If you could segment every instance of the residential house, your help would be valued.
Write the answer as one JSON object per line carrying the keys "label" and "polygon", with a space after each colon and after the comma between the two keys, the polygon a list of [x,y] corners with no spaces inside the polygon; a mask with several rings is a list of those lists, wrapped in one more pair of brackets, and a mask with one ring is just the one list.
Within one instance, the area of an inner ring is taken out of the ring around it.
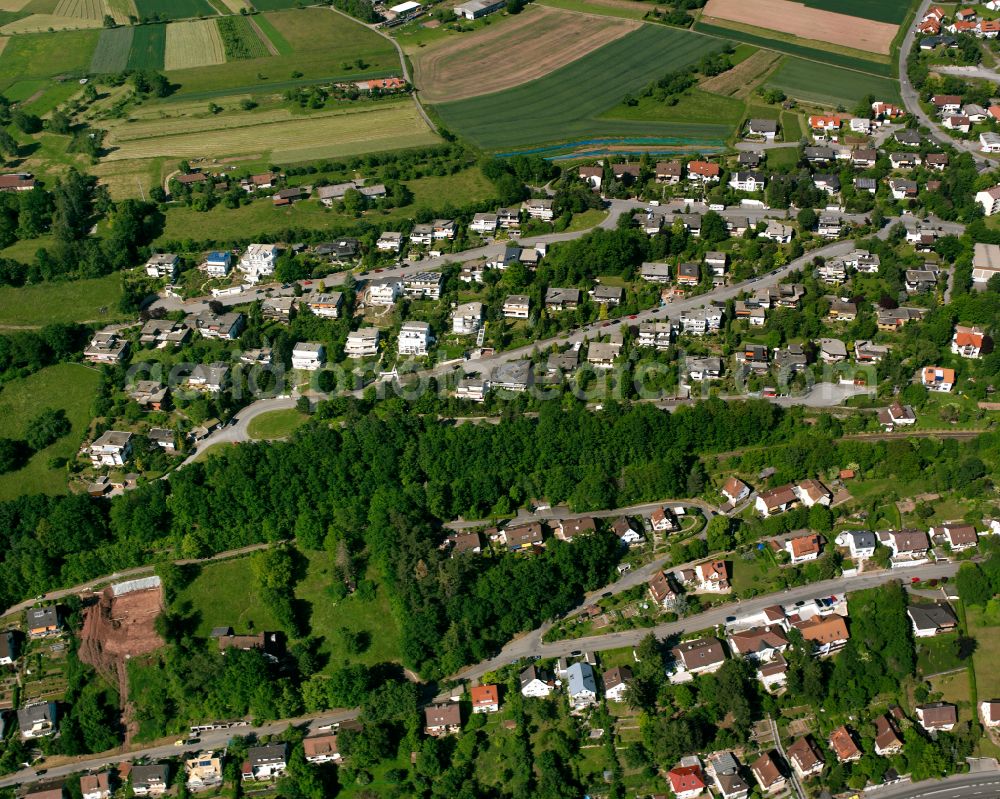
{"label": "residential house", "polygon": [[944,603],[909,605],[907,611],[915,637],[920,638],[933,637],[937,635],[952,632],[958,629],[958,621],[956,616],[949,605]]}
{"label": "residential house", "polygon": [[778,243],[787,243],[791,241],[794,231],[792,227],[781,223],[772,219],[767,222],[766,230],[759,234],[761,238],[765,238]]}
{"label": "residential house", "polygon": [[833,162],[836,157],[836,153],[832,148],[825,146],[806,146],[803,151],[805,159],[811,164],[827,164]]}
{"label": "residential house", "polygon": [[403,291],[403,282],[397,278],[386,278],[378,280],[373,280],[368,284],[367,293],[368,304],[387,307],[393,305]]}
{"label": "residential house", "polygon": [[217,640],[218,650],[223,653],[230,650],[251,651],[260,651],[269,662],[277,662],[279,656],[283,655],[284,647],[283,634],[274,632],[263,631],[253,634],[233,634],[231,628],[216,628],[212,631]]}
{"label": "residential house", "polygon": [[441,290],[443,282],[443,274],[435,272],[421,272],[407,277],[403,280],[403,291],[408,297],[420,299],[440,299]]}
{"label": "residential house", "polygon": [[564,541],[570,541],[579,535],[592,533],[596,532],[596,525],[595,521],[591,516],[571,519],[564,519],[557,522],[555,530],[555,537]]}
{"label": "residential house", "polygon": [[1000,134],[990,131],[986,131],[979,134],[980,146],[980,151],[986,153],[993,153],[1000,152]]}
{"label": "residential house", "polygon": [[306,302],[307,306],[314,315],[323,318],[339,318],[343,301],[343,293],[334,291],[315,294]]}
{"label": "residential house", "polygon": [[315,371],[322,369],[325,364],[325,348],[323,344],[319,342],[299,342],[294,345],[292,352],[292,368],[300,370]]}
{"label": "residential house", "polygon": [[903,530],[899,531],[878,531],[877,535],[881,544],[890,548],[895,558],[919,559],[925,556],[930,547],[930,542],[927,533],[917,530]]}
{"label": "residential house", "polygon": [[920,725],[929,732],[948,731],[952,730],[957,722],[957,708],[953,704],[941,701],[916,706],[915,711]]}
{"label": "residential house", "polygon": [[903,747],[903,741],[893,720],[887,713],[875,718],[876,737],[874,743],[874,748],[877,755],[885,757],[899,753]]}
{"label": "residential house", "polygon": [[814,655],[825,656],[841,649],[845,646],[850,637],[845,620],[840,616],[835,614],[824,616],[817,614],[804,621],[797,622],[793,625],[800,631],[804,639],[812,643],[814,648]]}
{"label": "residential house", "polygon": [[713,306],[705,308],[699,308],[681,312],[680,321],[684,333],[692,335],[703,335],[710,332],[715,332],[719,330],[723,316],[723,311]]}
{"label": "residential house", "polygon": [[33,639],[43,638],[58,634],[61,628],[61,623],[57,605],[52,604],[27,609],[26,614],[26,626],[29,637]]}
{"label": "residential house", "polygon": [[362,328],[348,334],[345,346],[345,354],[350,358],[373,357],[378,354],[379,328]]}
{"label": "residential house", "polygon": [[713,276],[718,277],[724,276],[727,270],[727,263],[728,257],[726,253],[717,251],[710,251],[705,254],[704,260],[706,265],[710,270]]}
{"label": "residential house", "polygon": [[157,380],[138,380],[127,390],[128,396],[143,409],[161,410],[166,406],[169,395],[169,389]]}
{"label": "residential house", "polygon": [[869,192],[871,194],[876,194],[877,190],[877,181],[875,178],[867,177],[858,177],[854,179],[854,183],[856,190],[860,192],[865,191]]}
{"label": "residential house", "polygon": [[896,131],[893,135],[893,139],[899,144],[914,147],[918,147],[923,143],[923,138],[917,130],[913,129],[904,129]]}
{"label": "residential house", "polygon": [[0,665],[12,665],[17,659],[19,655],[19,650],[18,639],[13,631],[8,630],[0,633]]}
{"label": "residential house", "polygon": [[765,187],[766,181],[764,174],[758,171],[738,171],[731,174],[728,184],[730,188],[740,191],[752,192],[763,191]]}
{"label": "residential house", "polygon": [[757,626],[730,633],[728,640],[731,650],[735,653],[758,662],[769,662],[788,647],[789,642],[784,630],[781,625],[776,625]]}
{"label": "residential house", "polygon": [[186,785],[188,789],[195,792],[220,786],[223,781],[222,758],[213,752],[207,751],[185,760]]}
{"label": "residential house", "polygon": [[227,277],[232,267],[232,252],[212,251],[207,254],[203,267],[209,276],[215,278]]}
{"label": "residential house", "polygon": [[729,503],[735,506],[745,499],[750,495],[751,491],[748,485],[738,478],[731,476],[726,481],[721,490],[722,495],[726,498]]}
{"label": "residential house", "polygon": [[397,231],[383,231],[376,242],[376,249],[380,252],[392,253],[397,254],[401,251],[403,243],[403,237],[401,233]]}
{"label": "residential house", "polygon": [[539,669],[534,665],[530,665],[519,676],[521,694],[526,697],[537,698],[544,698],[549,696],[554,689],[554,682],[550,676]]}
{"label": "residential house", "polygon": [[667,507],[658,507],[650,514],[650,523],[653,530],[657,532],[674,532],[680,530],[680,525],[672,509]]}
{"label": "residential house", "polygon": [[615,180],[619,181],[626,185],[630,185],[638,181],[640,177],[640,165],[621,162],[611,163],[611,170]]}
{"label": "residential house", "polygon": [[877,325],[879,330],[883,331],[896,332],[909,321],[922,318],[926,311],[926,309],[902,307],[894,309],[879,309],[877,313]]}
{"label": "residential house", "polygon": [[656,176],[656,182],[664,184],[675,184],[679,183],[683,176],[684,164],[680,161],[662,161],[657,163],[655,172]]}
{"label": "residential house", "polygon": [[505,528],[501,533],[502,539],[510,551],[515,552],[529,550],[537,546],[543,545],[543,536],[542,525],[537,521],[523,525]]}
{"label": "residential house", "polygon": [[837,238],[841,235],[842,229],[842,223],[838,216],[831,214],[820,214],[817,225],[817,234],[822,237],[827,238]]}
{"label": "residential house", "polygon": [[716,182],[720,179],[721,170],[718,164],[697,160],[688,163],[687,168],[689,180],[696,182]]}
{"label": "residential house", "polygon": [[797,564],[818,559],[822,551],[822,539],[818,534],[812,533],[793,537],[785,541],[784,548],[790,556],[792,564]]}
{"label": "residential house", "polygon": [[764,153],[757,151],[742,151],[738,153],[737,163],[740,168],[746,168],[755,169],[761,166],[764,159]]}
{"label": "residential house", "polygon": [[602,284],[596,286],[590,293],[591,299],[598,304],[605,305],[610,307],[619,305],[623,299],[624,290],[622,287],[608,286]]}
{"label": "residential house", "polygon": [[706,788],[706,781],[699,765],[681,765],[670,769],[667,773],[667,777],[670,783],[672,792],[677,799],[694,799],[702,794]]}
{"label": "residential house", "polygon": [[520,230],[520,210],[516,208],[500,208],[497,213],[499,226],[503,229],[508,230]]}
{"label": "residential house", "polygon": [[994,729],[1000,726],[1000,701],[993,700],[983,701],[979,703],[979,712],[980,718],[984,726],[989,729]]}
{"label": "residential house", "polygon": [[424,321],[411,321],[403,322],[398,337],[397,350],[400,355],[407,355],[422,356],[426,355],[433,338],[430,331],[430,324]]}
{"label": "residential house", "polygon": [[190,336],[191,328],[183,323],[169,320],[159,320],[151,319],[144,324],[140,331],[140,344],[161,349],[184,344]]}
{"label": "residential house", "polygon": [[[722,360],[718,357],[697,358],[693,357],[688,357],[685,361],[685,368],[688,379],[697,381],[717,379],[722,375]],[[669,344],[669,338],[665,343],[664,348]]]}
{"label": "residential house", "polygon": [[473,714],[499,712],[499,689],[497,685],[489,684],[475,686],[470,689],[470,695],[472,707]]}
{"label": "residential house", "polygon": [[1000,211],[1000,184],[981,190],[975,195],[975,201],[983,207],[984,213],[987,217],[993,215]]}
{"label": "residential house", "polygon": [[482,535],[477,531],[471,532],[457,533],[450,536],[448,540],[451,544],[451,557],[454,557],[466,554],[481,554],[483,543]]}
{"label": "residential house", "polygon": [[331,242],[325,242],[318,244],[313,247],[313,251],[317,256],[329,258],[331,261],[340,262],[350,261],[358,256],[360,249],[360,242],[354,238],[344,238]]}
{"label": "residential house", "polygon": [[530,305],[530,297],[527,295],[508,295],[503,305],[503,313],[505,318],[516,319],[526,319],[529,317]]}
{"label": "residential house", "polygon": [[841,189],[841,183],[838,175],[831,173],[817,173],[813,175],[813,183],[815,187],[831,195],[837,194]]}
{"label": "residential house", "polygon": [[478,213],[474,215],[469,227],[470,230],[481,235],[490,235],[495,233],[498,225],[498,218],[497,214],[491,213]]}
{"label": "residential house", "polygon": [[888,354],[890,348],[885,345],[877,345],[869,340],[855,340],[854,352],[855,360],[859,363],[877,363]]}
{"label": "residential house", "polygon": [[847,265],[843,260],[837,259],[830,259],[818,267],[816,271],[819,278],[828,283],[836,283],[843,282],[847,276]]}
{"label": "residential house", "polygon": [[88,450],[91,461],[94,468],[123,466],[131,458],[134,436],[131,432],[123,431],[107,430],[90,445]]}
{"label": "residential house", "polygon": [[611,530],[625,546],[643,542],[643,538],[641,533],[632,519],[626,516],[620,516],[613,521],[611,525]]}
{"label": "residential house", "polygon": [[927,390],[942,392],[950,392],[954,386],[955,382],[955,369],[933,366],[926,366],[921,371],[921,382]]}
{"label": "residential house", "polygon": [[774,364],[779,374],[784,375],[792,376],[804,370],[808,365],[808,359],[803,348],[800,344],[789,344],[786,348],[776,351],[774,358]]}
{"label": "residential house", "polygon": [[857,314],[857,305],[853,302],[835,299],[830,302],[828,316],[833,320],[838,321],[854,321]]}
{"label": "residential house", "polygon": [[851,762],[855,762],[861,759],[863,753],[857,744],[852,733],[845,725],[841,725],[832,731],[828,739],[829,745],[840,763]]}
{"label": "residential house", "polygon": [[460,732],[462,723],[461,706],[457,703],[432,704],[425,708],[425,725],[424,730],[425,734],[436,737]]}
{"label": "residential house", "polygon": [[748,135],[752,136],[761,137],[768,141],[773,141],[777,135],[778,129],[778,124],[777,120],[769,119],[750,119],[748,123]]}
{"label": "residential house", "polygon": [[57,707],[55,701],[32,703],[17,710],[17,716],[20,734],[23,739],[28,740],[54,735],[57,730]]}
{"label": "residential house", "polygon": [[261,312],[264,319],[282,322],[286,322],[290,321],[293,311],[297,305],[297,301],[295,297],[286,296],[266,297],[261,304]]}
{"label": "residential house", "polygon": [[338,738],[337,734],[328,734],[307,737],[302,740],[304,755],[307,762],[318,763],[340,762],[343,758],[339,749]]}
{"label": "residential house", "polygon": [[602,678],[603,682],[604,696],[608,701],[621,702],[625,700],[625,696],[628,685],[633,677],[631,669],[627,666],[617,666],[605,671]]}
{"label": "residential house", "polygon": [[672,648],[671,653],[676,671],[691,675],[716,672],[722,666],[726,658],[724,650],[720,641],[712,636],[683,642]]}
{"label": "residential house", "polygon": [[243,178],[240,182],[240,187],[249,193],[259,190],[267,190],[273,188],[280,177],[277,173],[271,172],[253,175],[247,178]]}
{"label": "residential house", "polygon": [[949,166],[949,156],[945,153],[931,153],[926,155],[924,162],[930,168],[937,171],[944,171]]}
{"label": "residential house", "polygon": [[578,177],[590,186],[594,190],[600,190],[603,180],[603,168],[600,166],[580,166],[578,172]]}
{"label": "residential house", "polygon": [[778,765],[778,754],[772,750],[764,753],[751,764],[750,769],[755,779],[765,794],[774,794],[784,789],[786,780]]}
{"label": "residential house", "polygon": [[575,309],[579,304],[581,296],[581,290],[572,288],[564,288],[550,287],[546,290],[545,299],[545,306],[547,310],[556,312]]}
{"label": "residential house", "polygon": [[82,799],[109,799],[111,793],[110,774],[106,771],[102,771],[95,774],[85,774],[80,777],[80,786]]}
{"label": "residential house", "polygon": [[127,357],[129,350],[129,341],[115,330],[109,328],[95,333],[84,351],[84,359],[92,363],[111,364],[120,363]]}
{"label": "residential house", "polygon": [[819,349],[820,360],[826,363],[834,363],[841,362],[847,359],[848,355],[845,343],[839,339],[825,338],[820,338],[817,342]]}
{"label": "residential house", "polygon": [[166,428],[151,428],[147,433],[147,437],[150,442],[164,450],[167,454],[171,455],[176,454],[176,444],[174,431]]}
{"label": "residential house", "polygon": [[11,192],[29,191],[36,187],[36,181],[31,173],[8,173],[4,174],[0,174],[0,191]]}
{"label": "residential house", "polygon": [[482,325],[483,319],[483,304],[479,302],[468,302],[456,306],[452,313],[452,325],[453,333],[461,335],[468,335],[477,333]]}
{"label": "residential house", "polygon": [[257,282],[261,277],[273,275],[279,251],[277,246],[273,244],[250,244],[239,261],[239,269],[248,275],[251,283]]}
{"label": "residential house", "polygon": [[723,560],[714,560],[699,564],[695,569],[698,581],[698,590],[709,592],[725,592],[730,590],[728,565]]}
{"label": "residential house", "polygon": [[409,235],[409,240],[411,244],[425,246],[431,245],[433,240],[433,228],[431,224],[427,223],[420,223],[415,224]]}
{"label": "residential house", "polygon": [[797,495],[792,485],[785,485],[760,493],[755,502],[755,509],[765,518],[774,514],[784,512],[800,499]]}
{"label": "residential house", "polygon": [[655,283],[669,283],[671,278],[670,269],[669,265],[665,263],[660,263],[644,262],[640,268],[640,277],[644,280]]}
{"label": "residential house", "polygon": [[527,213],[530,218],[546,221],[551,221],[554,217],[553,200],[549,199],[529,199],[523,203],[522,208]]}
{"label": "residential house", "polygon": [[894,169],[911,169],[918,166],[922,163],[920,155],[917,153],[898,151],[889,154],[890,165]]}
{"label": "residential house", "polygon": [[218,315],[211,311],[204,311],[187,318],[187,324],[199,332],[202,337],[209,339],[234,340],[238,338],[245,325],[245,316],[239,312],[228,312]]}
{"label": "residential house", "polygon": [[676,281],[678,285],[689,286],[696,286],[700,281],[700,269],[698,264],[689,262],[678,264]]}
{"label": "residential house", "polygon": [[159,796],[165,794],[169,786],[169,763],[156,763],[145,765],[136,765],[131,767],[130,776],[133,794],[140,796]]}
{"label": "residential house", "polygon": [[958,113],[961,107],[962,101],[961,96],[955,95],[935,95],[931,97],[931,103],[937,110],[940,115],[949,115]]}
{"label": "residential house", "polygon": [[824,765],[823,758],[809,735],[796,740],[787,747],[786,754],[797,776],[801,779],[805,779],[817,775],[822,772]]}
{"label": "residential house", "polygon": [[668,610],[673,607],[681,592],[670,575],[663,571],[657,571],[647,583],[649,592],[654,602],[662,606]]}
{"label": "residential house", "polygon": [[708,763],[708,772],[713,778],[722,799],[746,799],[749,792],[749,786],[740,774],[740,765],[733,754],[728,751],[722,751],[709,756]]}
{"label": "residential house", "polygon": [[939,536],[943,538],[953,552],[966,550],[975,547],[979,541],[975,526],[967,524],[946,524],[930,528],[931,536]]}
{"label": "residential house", "polygon": [[636,341],[636,345],[640,347],[653,347],[660,350],[668,349],[673,338],[674,328],[669,322],[644,322],[639,325],[639,335]]}
{"label": "residential house", "polygon": [[958,131],[966,134],[970,131],[972,123],[968,116],[957,114],[944,117],[942,124],[945,128]]}
{"label": "residential house", "polygon": [[810,115],[808,120],[811,131],[817,132],[828,133],[838,131],[842,124],[842,118],[838,115]]}
{"label": "residential house", "polygon": [[909,426],[915,424],[917,418],[912,406],[907,405],[903,405],[897,400],[892,403],[888,408],[880,409],[877,413],[877,417],[881,425],[888,431],[890,431],[899,426]]}
{"label": "residential house", "polygon": [[825,506],[829,506],[832,500],[832,494],[819,480],[807,479],[799,483],[794,490],[797,497],[806,507],[810,507],[816,504],[820,504]]}
{"label": "residential house", "polygon": [[165,278],[169,281],[176,280],[179,270],[179,265],[180,259],[176,254],[170,253],[164,253],[162,254],[154,254],[147,261],[145,267],[147,275],[154,278]]}
{"label": "residential house", "polygon": [[271,781],[283,775],[287,768],[288,746],[284,743],[276,743],[268,745],[248,748],[247,760],[242,767],[242,780],[247,781]]}
{"label": "residential house", "polygon": [[979,284],[985,284],[993,275],[1000,274],[1000,245],[993,244],[975,243],[973,259],[973,282]]}
{"label": "residential house", "polygon": [[835,540],[836,546],[848,548],[852,559],[864,560],[873,556],[877,545],[877,539],[874,533],[864,530],[842,531]]}
{"label": "residential house", "polygon": [[914,198],[918,195],[918,185],[915,181],[899,178],[894,178],[889,180],[889,185],[893,198],[899,200]]}
{"label": "residential house", "polygon": [[568,667],[566,674],[566,682],[571,710],[580,711],[597,704],[597,689],[595,676],[592,666],[585,662],[577,662]]}
{"label": "residential house", "polygon": [[951,352],[964,358],[979,359],[983,347],[985,336],[985,331],[978,327],[974,327],[958,325],[955,329],[951,344]]}
{"label": "residential house", "polygon": [[515,392],[524,392],[533,382],[532,362],[526,359],[501,364],[494,369],[491,378],[491,386],[497,389]]}

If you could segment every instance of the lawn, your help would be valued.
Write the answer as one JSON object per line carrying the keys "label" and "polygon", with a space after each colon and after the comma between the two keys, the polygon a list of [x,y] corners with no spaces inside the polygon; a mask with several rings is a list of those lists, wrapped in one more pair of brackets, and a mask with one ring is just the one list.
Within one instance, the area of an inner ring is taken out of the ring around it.
{"label": "lawn", "polygon": [[[723,125],[687,124],[680,122],[648,122],[631,119],[598,119],[600,115],[618,105],[626,94],[639,91],[654,77],[686,66],[723,46],[723,42],[684,31],[656,26],[645,26],[531,83],[491,94],[439,105],[435,109],[447,127],[487,149],[510,149],[603,136],[671,139],[681,143],[706,140],[721,143],[731,131]],[[580,92],[581,85],[588,87],[585,93]]]}
{"label": "lawn", "polygon": [[962,663],[958,658],[955,651],[957,639],[957,633],[953,633],[929,638],[921,638],[915,639],[915,645],[918,669],[924,677],[948,671],[962,667]]}
{"label": "lawn", "polygon": [[[308,552],[305,574],[296,587],[295,597],[305,604],[309,617],[308,630],[322,640],[320,651],[330,658],[328,668],[348,659],[370,665],[382,662],[399,660],[399,632],[394,622],[384,591],[377,590],[373,601],[364,601],[356,594],[335,601],[328,592],[328,587],[336,578],[333,556],[324,552]],[[176,604],[189,603],[198,614],[197,635],[208,638],[212,627],[231,626],[238,632],[246,632],[251,621],[255,630],[277,629],[277,622],[271,613],[261,605],[250,570],[250,558],[240,558],[203,566],[198,576],[178,594]],[[365,631],[370,637],[370,645],[366,651],[352,658],[344,651],[337,631],[344,627],[356,632]]]}
{"label": "lawn", "polygon": [[100,33],[94,29],[67,32],[21,35],[10,38],[0,57],[0,90],[5,90],[15,82],[32,79],[47,79],[57,76],[78,77],[87,74]]}
{"label": "lawn", "polygon": [[117,308],[122,292],[120,275],[112,274],[101,278],[71,281],[46,282],[19,288],[9,287],[0,287],[0,326],[43,326],[50,323],[95,321],[108,322],[121,318]]}
{"label": "lawn", "polygon": [[156,16],[166,19],[180,19],[192,17],[211,15],[215,14],[214,8],[205,0],[135,0],[135,4],[139,14],[140,19]]}
{"label": "lawn", "polygon": [[744,103],[740,100],[695,89],[691,89],[683,94],[675,105],[659,102],[650,97],[641,97],[635,105],[619,104],[601,117],[607,119],[628,119],[652,121],[698,123],[721,125],[731,130],[740,122],[744,111]]}
{"label": "lawn", "polygon": [[254,418],[247,427],[250,438],[258,440],[269,440],[286,438],[310,417],[295,409],[286,409],[268,412]]}
{"label": "lawn", "polygon": [[70,433],[34,455],[25,467],[15,472],[0,475],[0,500],[9,500],[23,494],[43,493],[50,494],[66,493],[68,476],[64,468],[49,468],[49,460],[55,457],[73,459],[90,423],[92,401],[100,380],[99,372],[78,364],[58,364],[41,370],[27,377],[6,383],[0,391],[0,437],[20,439],[24,435],[26,423],[46,407],[65,410],[72,425]]}
{"label": "lawn", "polygon": [[788,58],[766,82],[766,86],[778,88],[793,98],[831,106],[852,106],[869,94],[885,100],[899,102],[898,84],[895,80],[833,67],[797,58]]}
{"label": "lawn", "polygon": [[942,675],[931,680],[932,691],[942,693],[941,701],[953,703],[958,706],[959,721],[969,720],[973,713],[970,707],[970,692],[969,675],[966,669],[961,670],[950,674]]}
{"label": "lawn", "polygon": [[1000,698],[1000,668],[996,668],[1000,660],[1000,625],[993,623],[984,617],[984,611],[976,607],[966,607],[966,616],[969,635],[977,640],[977,647],[973,656],[977,695],[984,699]]}
{"label": "lawn", "polygon": [[586,211],[574,214],[569,225],[563,232],[573,232],[587,230],[595,226],[607,218],[609,212],[599,209],[591,209]]}
{"label": "lawn", "polygon": [[166,25],[162,24],[155,25],[144,25],[137,28],[135,32],[127,66],[129,70],[163,69],[164,65],[166,42]]}
{"label": "lawn", "polygon": [[[220,205],[210,211],[202,213],[183,207],[170,207],[166,214],[166,225],[160,241],[192,239],[197,240],[221,240],[226,231],[242,231],[231,235],[242,237],[248,233],[265,235],[293,228],[318,228],[353,222],[353,217],[346,217],[324,207],[317,201],[310,200],[297,203],[290,208],[274,209],[269,201],[258,201],[237,209],[227,209]],[[437,209],[448,203],[459,207],[493,196],[493,188],[477,167],[449,176],[430,176],[406,182],[414,195],[414,204],[384,214],[369,212],[365,218],[374,221],[412,217],[420,208]]]}
{"label": "lawn", "polygon": [[783,138],[787,142],[797,142],[804,134],[799,114],[793,111],[783,111],[781,115],[781,125]]}

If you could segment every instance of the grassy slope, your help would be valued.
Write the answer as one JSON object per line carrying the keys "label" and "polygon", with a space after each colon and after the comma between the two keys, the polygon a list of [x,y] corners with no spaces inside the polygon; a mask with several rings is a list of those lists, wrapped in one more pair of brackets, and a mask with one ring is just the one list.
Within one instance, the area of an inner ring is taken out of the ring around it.
{"label": "grassy slope", "polygon": [[308,416],[295,409],[286,409],[265,413],[253,419],[248,426],[248,433],[252,439],[261,440],[272,440],[286,437],[307,420]]}
{"label": "grassy slope", "polygon": [[34,79],[44,79],[63,74],[74,76],[86,74],[100,34],[96,29],[65,32],[24,35],[11,38],[0,57],[0,90],[5,90],[16,82]]}
{"label": "grassy slope", "polygon": [[33,456],[24,469],[0,476],[0,500],[7,500],[26,493],[66,493],[67,475],[64,469],[50,469],[47,464],[52,457],[73,458],[91,420],[91,405],[99,380],[99,372],[77,364],[59,364],[44,369],[28,377],[6,383],[0,392],[0,437],[20,438],[24,435],[26,424],[43,408],[48,407],[65,410],[72,424],[72,432]]}
{"label": "grassy slope", "polygon": [[[646,26],[536,81],[504,91],[437,106],[436,110],[447,126],[487,149],[511,148],[599,136],[638,136],[657,137],[686,136],[709,139],[722,139],[731,131],[723,126],[686,127],[679,123],[651,123],[632,120],[600,120],[595,118],[616,105],[626,93],[638,91],[655,76],[691,63],[722,45],[720,41],[665,27]],[[589,87],[586,93],[580,93],[580,86]]]}
{"label": "grassy slope", "polygon": [[[54,322],[110,321],[119,317],[117,305],[121,296],[121,279],[117,273],[100,278],[74,281],[43,283],[20,288],[0,287],[0,326],[42,326]],[[107,313],[101,314],[100,308],[107,308]]]}

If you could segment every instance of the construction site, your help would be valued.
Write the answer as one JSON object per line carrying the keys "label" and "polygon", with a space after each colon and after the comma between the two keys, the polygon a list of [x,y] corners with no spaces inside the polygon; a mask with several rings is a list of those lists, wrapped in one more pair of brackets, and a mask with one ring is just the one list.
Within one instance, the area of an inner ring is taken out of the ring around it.
{"label": "construction site", "polygon": [[97,601],[85,607],[79,652],[79,659],[91,665],[108,680],[118,687],[122,710],[122,724],[126,734],[126,746],[137,729],[132,705],[128,698],[127,661],[132,657],[148,654],[163,646],[164,642],[156,632],[154,621],[163,608],[163,596],[160,578],[153,576],[108,586],[97,595]]}

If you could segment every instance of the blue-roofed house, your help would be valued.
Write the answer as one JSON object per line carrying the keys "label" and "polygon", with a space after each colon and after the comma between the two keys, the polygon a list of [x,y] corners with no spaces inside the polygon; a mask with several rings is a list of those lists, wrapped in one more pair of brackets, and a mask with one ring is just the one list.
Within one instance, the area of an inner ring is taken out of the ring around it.
{"label": "blue-roofed house", "polygon": [[597,704],[597,689],[595,675],[593,669],[588,663],[582,662],[573,663],[567,670],[566,675],[567,690],[571,707],[575,712]]}
{"label": "blue-roofed house", "polygon": [[208,274],[213,277],[224,277],[228,275],[232,265],[232,252],[214,251],[208,254],[205,263],[205,269]]}

